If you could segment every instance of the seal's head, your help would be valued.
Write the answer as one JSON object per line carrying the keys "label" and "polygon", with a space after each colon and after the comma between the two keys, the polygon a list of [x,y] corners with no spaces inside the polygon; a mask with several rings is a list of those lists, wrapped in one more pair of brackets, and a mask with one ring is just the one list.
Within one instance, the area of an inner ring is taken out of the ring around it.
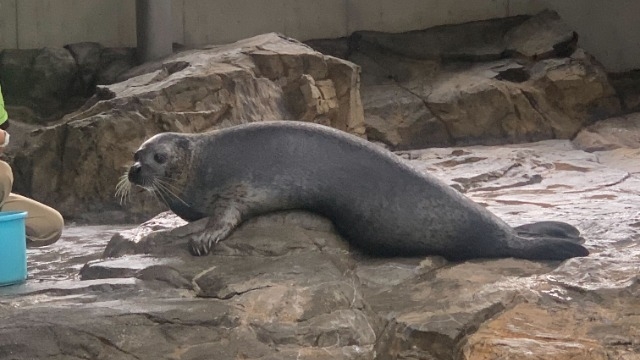
{"label": "seal's head", "polygon": [[162,133],[156,135],[144,142],[134,154],[134,163],[118,184],[116,194],[123,199],[128,195],[130,184],[137,185],[156,194],[165,202],[171,198],[179,198],[187,173],[186,169],[191,162],[191,142],[187,135],[176,133]]}

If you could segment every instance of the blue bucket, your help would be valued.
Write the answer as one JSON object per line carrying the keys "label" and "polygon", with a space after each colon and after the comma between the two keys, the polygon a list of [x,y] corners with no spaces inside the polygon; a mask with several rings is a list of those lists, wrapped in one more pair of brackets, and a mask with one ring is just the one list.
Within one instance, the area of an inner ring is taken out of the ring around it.
{"label": "blue bucket", "polygon": [[10,285],[25,282],[27,275],[25,220],[28,212],[14,211],[0,211],[0,286]]}

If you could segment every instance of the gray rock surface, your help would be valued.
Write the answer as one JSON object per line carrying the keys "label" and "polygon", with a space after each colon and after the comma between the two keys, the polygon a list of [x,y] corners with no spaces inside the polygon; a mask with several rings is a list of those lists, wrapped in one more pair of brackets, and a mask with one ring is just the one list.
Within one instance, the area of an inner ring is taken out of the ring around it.
{"label": "gray rock surface", "polygon": [[589,153],[575,149],[569,141],[553,140],[535,143],[497,147],[440,148],[397,153],[417,169],[433,173],[514,225],[545,219],[566,221],[580,228],[592,255],[563,262],[535,262],[511,259],[447,262],[440,257],[379,259],[367,257],[350,247],[324,218],[301,212],[279,213],[252,219],[215,247],[210,257],[192,257],[174,229],[185,222],[166,212],[138,227],[116,227],[68,228],[62,240],[54,246],[29,250],[29,279],[25,285],[0,288],[0,358],[107,359],[485,359],[509,358],[558,359],[634,359],[640,351],[638,264],[640,253],[637,210],[640,167],[637,152],[628,162],[630,148]]}
{"label": "gray rock surface", "polygon": [[[10,49],[0,50],[0,79],[2,79],[3,92],[11,117],[35,124],[45,125],[58,120],[65,114],[78,108],[94,93],[96,84],[110,84],[117,81],[119,75],[135,66],[134,49],[126,48],[106,48],[96,43],[78,43],[68,45],[63,48],[49,48],[22,50]],[[21,107],[26,107],[34,114],[25,114]]]}

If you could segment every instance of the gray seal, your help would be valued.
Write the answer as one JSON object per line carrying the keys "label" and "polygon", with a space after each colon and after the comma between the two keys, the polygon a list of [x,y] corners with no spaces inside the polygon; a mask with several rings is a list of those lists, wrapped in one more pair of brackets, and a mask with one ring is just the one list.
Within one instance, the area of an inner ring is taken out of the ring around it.
{"label": "gray seal", "polygon": [[175,214],[190,222],[205,218],[206,226],[189,235],[189,249],[195,256],[209,253],[213,245],[225,238],[240,224],[249,218],[280,210],[304,209],[330,218],[341,234],[353,244],[368,253],[384,256],[412,256],[439,255],[451,260],[511,257],[538,260],[558,260],[589,255],[588,250],[578,243],[581,239],[577,229],[564,222],[546,221],[513,228],[489,211],[433,176],[416,171],[392,153],[353,135],[322,125],[289,121],[273,121],[246,124],[201,134],[161,133],[144,142],[134,155],[134,162],[124,180],[154,192]]}

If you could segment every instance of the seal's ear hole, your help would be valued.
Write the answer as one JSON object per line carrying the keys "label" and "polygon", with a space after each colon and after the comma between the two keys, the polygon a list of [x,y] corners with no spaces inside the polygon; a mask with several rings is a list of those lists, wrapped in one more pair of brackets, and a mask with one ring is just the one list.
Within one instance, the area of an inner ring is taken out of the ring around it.
{"label": "seal's ear hole", "polygon": [[167,155],[162,153],[157,153],[155,154],[154,155],[154,161],[155,161],[160,164],[164,164],[167,160]]}

